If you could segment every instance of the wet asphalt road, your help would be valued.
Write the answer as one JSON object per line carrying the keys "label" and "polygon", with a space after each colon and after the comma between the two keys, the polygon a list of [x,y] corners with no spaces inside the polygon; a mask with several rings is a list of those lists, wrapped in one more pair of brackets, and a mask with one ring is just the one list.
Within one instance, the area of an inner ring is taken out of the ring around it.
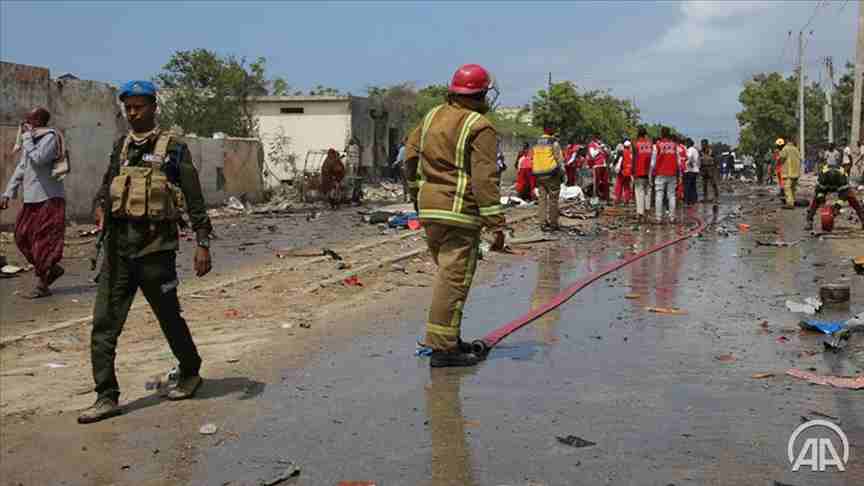
{"label": "wet asphalt road", "polygon": [[[864,397],[858,392],[814,386],[782,377],[789,366],[812,367],[821,373],[861,374],[864,360],[819,353],[807,360],[798,357],[802,350],[820,349],[819,337],[780,333],[781,328],[796,328],[797,318],[785,310],[784,299],[813,295],[813,274],[803,257],[827,261],[842,257],[812,241],[795,248],[755,250],[750,237],[694,240],[646,258],[583,291],[568,303],[506,339],[479,368],[467,370],[429,370],[425,361],[409,355],[423,319],[422,305],[409,311],[402,324],[382,321],[375,326],[399,329],[392,336],[355,338],[347,349],[268,387],[258,399],[265,405],[254,417],[233,417],[229,426],[239,431],[240,439],[205,451],[190,484],[241,484],[276,473],[285,466],[277,460],[294,460],[304,468],[296,484],[334,484],[346,480],[374,480],[376,484],[493,485],[637,484],[642,485],[768,484],[864,484]],[[500,265],[491,280],[473,290],[466,310],[464,336],[480,335],[543,302],[575,280],[617,256],[617,251],[635,243],[643,249],[668,238],[668,230],[652,230],[601,247],[567,242],[541,249],[531,258]],[[846,473],[793,473],[785,455],[788,436],[812,410],[837,417],[854,447]],[[556,436],[576,435],[597,445],[578,449],[558,443]],[[645,306],[680,307],[688,314],[673,316],[646,313]],[[854,311],[862,310],[862,278],[853,280]],[[772,380],[751,379],[751,374],[777,372]],[[762,334],[760,322],[768,320],[771,334]],[[630,301],[624,296],[636,292],[642,297]],[[731,353],[733,362],[717,360]]]}
{"label": "wet asphalt road", "polygon": [[[797,333],[798,316],[788,312],[783,302],[818,294],[819,282],[850,278],[852,305],[828,316],[864,311],[864,278],[849,275],[848,255],[862,244],[859,240],[805,241],[791,248],[755,247],[751,233],[694,239],[643,259],[590,286],[567,303],[506,339],[478,368],[429,370],[426,360],[412,355],[424,321],[428,289],[402,289],[385,295],[388,301],[350,315],[352,332],[327,338],[304,366],[290,367],[275,359],[266,364],[279,377],[211,418],[226,432],[199,442],[185,483],[197,485],[257,484],[286,470],[288,460],[301,465],[301,476],[284,484],[335,485],[342,481],[373,481],[379,485],[739,485],[864,485],[864,395],[860,392],[813,385],[782,376],[792,366],[828,374],[864,373],[862,347],[838,355],[821,353],[820,337]],[[464,337],[477,337],[544,302],[572,282],[634,248],[643,249],[669,238],[671,229],[652,228],[604,242],[567,240],[534,248],[527,256],[503,257],[497,265],[486,265],[465,309]],[[166,404],[127,415],[86,433],[105,447],[141,453],[131,469],[110,462],[110,478],[114,484],[174,484],[160,476],[182,457],[183,440],[170,431],[172,405]],[[836,417],[853,446],[846,473],[792,472],[786,456],[787,439],[803,418],[819,418],[813,411]],[[801,213],[779,212],[780,238],[798,239]],[[574,435],[596,444],[581,449],[563,445],[555,437]],[[684,316],[648,313],[646,306],[677,307],[687,312]],[[81,477],[76,471],[57,484],[109,484]],[[60,432],[77,451],[77,428]],[[162,447],[160,462],[146,466],[153,447]],[[36,420],[31,426],[41,429],[57,419]],[[754,373],[777,373],[772,379],[752,379]],[[35,442],[50,440],[52,434],[41,430]],[[374,307],[399,306],[399,312],[382,312]]]}

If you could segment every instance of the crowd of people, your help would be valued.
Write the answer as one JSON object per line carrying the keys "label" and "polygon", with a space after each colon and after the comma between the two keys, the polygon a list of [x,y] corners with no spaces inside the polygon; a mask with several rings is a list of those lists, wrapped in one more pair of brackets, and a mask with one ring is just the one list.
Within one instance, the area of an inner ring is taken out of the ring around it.
{"label": "crowd of people", "polygon": [[[613,148],[595,135],[583,141],[574,140],[562,148],[553,128],[547,127],[539,141],[534,144],[525,143],[517,154],[516,191],[518,197],[526,201],[537,200],[541,208],[542,230],[559,230],[557,220],[549,211],[547,200],[551,197],[548,180],[551,175],[563,185],[581,187],[586,197],[595,198],[599,202],[620,206],[634,204],[640,222],[652,221],[647,212],[654,208],[654,223],[675,222],[675,212],[678,201],[687,207],[699,203],[698,182],[702,178],[702,202],[716,202],[719,198],[720,165],[708,140],[703,139],[698,147],[693,139],[673,134],[670,129],[664,127],[656,140],[649,137],[646,127],[639,128],[635,141],[626,136]],[[709,189],[713,189],[713,198],[708,199]]]}

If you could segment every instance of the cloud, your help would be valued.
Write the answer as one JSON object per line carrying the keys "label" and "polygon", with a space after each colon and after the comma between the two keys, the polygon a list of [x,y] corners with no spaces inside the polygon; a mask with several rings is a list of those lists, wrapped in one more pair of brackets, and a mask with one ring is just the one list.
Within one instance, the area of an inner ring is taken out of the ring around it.
{"label": "cloud", "polygon": [[[760,72],[780,71],[790,74],[796,44],[787,33],[791,30],[797,32],[813,14],[816,2],[792,1],[683,1],[674,8],[656,15],[645,21],[665,26],[646,39],[637,48],[623,49],[616,44],[593,62],[575,69],[563,61],[559,67],[561,77],[582,80],[578,85],[591,88],[611,88],[616,96],[635,97],[644,119],[673,125],[689,133],[724,133],[727,141],[734,143],[737,130],[736,114],[740,109],[737,96],[745,80]],[[821,8],[811,27],[815,31],[808,43],[805,57],[809,64],[827,55],[833,55],[836,67],[851,57],[855,41],[854,9],[848,6],[841,12],[841,2],[832,2]],[[819,79],[814,64],[808,75],[811,80]],[[545,56],[547,62],[555,57]]]}

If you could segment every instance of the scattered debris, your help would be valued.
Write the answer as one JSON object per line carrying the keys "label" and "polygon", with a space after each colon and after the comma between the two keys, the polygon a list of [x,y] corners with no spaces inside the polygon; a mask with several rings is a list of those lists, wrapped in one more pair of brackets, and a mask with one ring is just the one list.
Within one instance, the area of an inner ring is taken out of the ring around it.
{"label": "scattered debris", "polygon": [[814,410],[809,410],[808,412],[809,414],[823,418],[826,418],[832,420],[836,422],[838,422],[841,420],[837,417],[833,416]]}
{"label": "scattered debris", "polygon": [[823,305],[822,301],[814,297],[810,297],[806,299],[804,304],[788,300],[786,301],[786,305],[789,310],[794,313],[804,313],[809,315],[813,315],[820,311]]}
{"label": "scattered debris", "polygon": [[281,327],[283,329],[291,329],[295,326],[291,323],[284,323],[286,324],[282,324]]}
{"label": "scattered debris", "polygon": [[277,462],[281,465],[278,471],[273,474],[270,478],[260,480],[259,486],[276,486],[292,478],[300,475],[301,471],[299,467],[291,461],[285,460],[281,460]]}
{"label": "scattered debris", "polygon": [[564,437],[556,437],[557,441],[561,443],[575,448],[579,448],[588,447],[596,445],[596,443],[591,441],[586,440],[577,436],[571,435]]}
{"label": "scattered debris", "polygon": [[233,309],[229,309],[224,312],[225,317],[229,319],[236,319],[241,317],[241,314],[239,310],[235,309],[231,308]]}
{"label": "scattered debris", "polygon": [[776,342],[780,343],[781,344],[785,343],[789,341],[789,338],[781,335],[776,338]]}
{"label": "scattered debris", "polygon": [[0,270],[3,274],[8,275],[15,275],[19,273],[26,272],[32,267],[28,268],[28,266],[22,267],[17,266],[13,265],[4,265]]}
{"label": "scattered debris", "polygon": [[749,231],[751,225],[743,223],[739,223],[738,227],[741,232],[745,232]]}
{"label": "scattered debris", "polygon": [[500,201],[502,206],[515,207],[529,207],[534,205],[535,203],[526,201],[516,196],[502,196]]}
{"label": "scattered debris", "polygon": [[321,251],[297,250],[293,250],[289,249],[285,250],[276,250],[276,257],[282,259],[290,257],[312,257],[329,256],[334,260],[339,261],[343,260],[342,256],[332,250],[324,247]]}
{"label": "scattered debris", "polygon": [[803,320],[799,322],[799,325],[802,329],[810,331],[820,332],[830,336],[841,330],[845,327],[845,323],[841,321],[824,321],[811,319],[809,320]]}
{"label": "scattered debris", "polygon": [[850,298],[850,285],[841,283],[839,284],[827,284],[820,287],[820,297],[823,302],[827,304],[840,304],[849,302]]}
{"label": "scattered debris", "polygon": [[218,429],[218,428],[215,424],[211,423],[207,423],[207,424],[202,425],[199,430],[199,433],[203,435],[212,435],[216,433]]}
{"label": "scattered debris", "polygon": [[100,230],[97,226],[96,228],[89,230],[81,230],[78,232],[78,236],[83,237],[94,236],[99,234]]}
{"label": "scattered debris", "polygon": [[767,373],[758,373],[751,375],[752,380],[753,379],[762,379],[771,378],[775,376],[775,373],[765,372]]}
{"label": "scattered debris", "polygon": [[419,222],[418,216],[416,212],[407,212],[405,213],[400,213],[390,217],[387,222],[388,226],[392,228],[404,229],[409,227],[409,223],[413,221]]}
{"label": "scattered debris", "polygon": [[645,310],[649,312],[661,314],[682,315],[686,314],[686,311],[677,308],[665,307],[646,307]]}
{"label": "scattered debris", "polygon": [[860,275],[864,275],[864,256],[860,256],[852,259],[853,265],[853,267],[856,273]]}
{"label": "scattered debris", "polygon": [[357,286],[362,287],[364,283],[360,282],[358,275],[354,275],[344,279],[342,282],[344,286]]}
{"label": "scattered debris", "polygon": [[580,202],[585,200],[585,196],[582,190],[579,186],[576,185],[572,186],[562,186],[559,195],[559,201],[578,201]]}
{"label": "scattered debris", "polygon": [[226,362],[231,364],[236,363],[240,361],[239,358],[229,358],[225,360],[227,361]]}
{"label": "scattered debris", "polygon": [[797,368],[793,368],[786,371],[786,374],[812,383],[823,385],[828,385],[840,388],[851,389],[864,389],[864,375],[853,377],[849,377],[825,375],[820,375],[810,372],[801,370]]}
{"label": "scattered debris", "polygon": [[737,357],[736,359],[731,353],[728,354],[720,355],[715,358],[718,361],[726,363],[729,363],[737,361]]}
{"label": "scattered debris", "polygon": [[633,293],[625,295],[625,299],[636,300],[634,299],[639,299],[642,297],[641,294],[637,293]]}
{"label": "scattered debris", "polygon": [[246,211],[247,209],[245,205],[238,198],[234,196],[230,196],[227,200],[225,204],[226,209],[237,211]]}
{"label": "scattered debris", "polygon": [[61,363],[49,362],[51,363],[46,363],[44,366],[51,369],[56,369],[65,368],[69,366],[67,364]]}
{"label": "scattered debris", "polygon": [[151,391],[170,387],[176,385],[179,378],[179,370],[176,366],[165,373],[158,374],[151,377],[145,384],[145,390]]}
{"label": "scattered debris", "polygon": [[768,242],[764,241],[756,240],[757,246],[761,246],[784,247],[789,247],[797,245],[802,240],[796,240],[792,242],[788,242],[780,240],[777,240]]}

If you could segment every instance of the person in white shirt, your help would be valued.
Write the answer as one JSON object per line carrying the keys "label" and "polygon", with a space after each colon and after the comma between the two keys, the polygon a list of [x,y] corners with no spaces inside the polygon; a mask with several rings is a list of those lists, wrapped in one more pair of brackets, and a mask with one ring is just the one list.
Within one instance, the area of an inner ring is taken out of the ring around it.
{"label": "person in white shirt", "polygon": [[684,202],[687,207],[697,203],[698,199],[697,190],[697,183],[700,171],[700,166],[699,153],[693,140],[689,138],[686,140],[687,156],[684,177]]}

